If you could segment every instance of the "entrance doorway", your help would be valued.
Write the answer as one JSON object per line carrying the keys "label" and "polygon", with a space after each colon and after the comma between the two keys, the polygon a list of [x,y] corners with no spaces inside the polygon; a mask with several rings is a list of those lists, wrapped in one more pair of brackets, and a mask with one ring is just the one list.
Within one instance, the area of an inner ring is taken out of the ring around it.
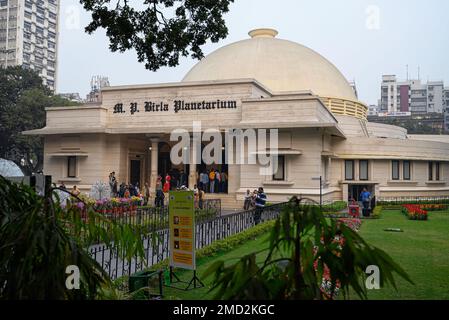
{"label": "entrance doorway", "polygon": [[360,196],[360,195],[364,188],[366,188],[368,192],[370,192],[373,197],[374,195],[374,185],[368,185],[358,184],[356,185],[350,185],[348,186],[349,190],[348,194],[349,198],[348,200],[350,201],[353,199],[358,202],[361,201]]}
{"label": "entrance doorway", "polygon": [[130,183],[133,185],[139,184],[139,187],[141,184],[141,180],[140,182],[141,176],[141,160],[131,160],[130,167]]}
{"label": "entrance doorway", "polygon": [[[210,171],[213,169],[220,173],[220,179],[222,174],[226,174],[226,179],[222,181],[215,181],[214,184],[213,193],[221,193],[228,194],[228,183],[229,179],[228,170],[229,168],[227,162],[226,152],[224,146],[221,151],[221,163],[207,164],[203,161],[203,158],[201,158],[201,164],[197,165],[198,178],[199,178],[201,173],[209,175]],[[203,189],[207,193],[211,193],[212,191],[209,184],[205,185],[198,179],[198,183]],[[204,149],[207,145],[203,144],[201,146],[201,154],[203,154]]]}

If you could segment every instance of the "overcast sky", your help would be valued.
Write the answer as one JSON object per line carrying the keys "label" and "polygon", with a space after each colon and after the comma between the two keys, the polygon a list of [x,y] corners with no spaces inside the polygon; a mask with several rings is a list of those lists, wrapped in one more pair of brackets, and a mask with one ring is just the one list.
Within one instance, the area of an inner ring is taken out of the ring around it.
{"label": "overcast sky", "polygon": [[[206,45],[203,52],[207,54],[224,45],[247,38],[249,30],[261,27],[270,27],[279,30],[278,37],[300,43],[318,52],[336,65],[349,81],[356,80],[360,100],[369,104],[376,104],[380,94],[381,74],[395,74],[401,79],[406,79],[406,67],[408,63],[411,77],[416,79],[419,65],[422,80],[444,80],[449,87],[449,1],[443,0],[304,0],[236,0],[225,17],[229,31],[228,37],[219,43]],[[90,15],[83,10],[78,0],[61,0],[61,7],[58,64],[58,93],[79,92],[83,97],[90,91],[90,78],[95,75],[101,75],[109,77],[111,85],[174,82],[180,81],[196,62],[189,58],[182,59],[180,65],[174,68],[163,68],[156,72],[147,71],[143,64],[138,64],[135,52],[119,53],[111,53],[108,48],[109,43],[104,31],[98,31],[92,35],[85,34],[84,27],[89,23]],[[136,3],[142,1],[132,0]]]}

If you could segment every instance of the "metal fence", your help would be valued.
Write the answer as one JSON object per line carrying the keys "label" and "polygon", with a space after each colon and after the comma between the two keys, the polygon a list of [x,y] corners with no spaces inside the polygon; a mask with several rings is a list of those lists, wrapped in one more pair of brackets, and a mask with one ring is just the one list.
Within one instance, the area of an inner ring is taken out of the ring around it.
{"label": "metal fence", "polygon": [[[151,232],[166,228],[168,228],[168,206],[162,207],[154,207],[138,208],[124,212],[110,212],[102,213],[105,217],[117,223],[124,224],[134,225],[146,228],[146,232]],[[196,208],[195,210],[196,221],[209,221],[221,216],[221,199],[209,199],[204,201],[202,209]]]}
{"label": "metal fence", "polygon": [[[92,258],[98,262],[109,276],[114,279],[133,274],[161,262],[169,257],[169,232],[168,227],[155,230],[156,238],[151,232],[142,239],[145,251],[145,258],[134,257],[130,260],[124,260],[120,258],[117,248],[104,245],[93,245],[88,249]],[[196,221],[196,228],[195,247],[199,249],[211,244],[215,241],[237,234],[254,226],[254,216],[255,210],[252,210],[218,217],[213,219]],[[261,217],[261,222],[272,220],[277,218],[284,204],[275,204],[277,205],[267,206],[263,211]],[[165,209],[163,212],[168,213]]]}
{"label": "metal fence", "polygon": [[387,203],[391,204],[400,203],[416,203],[423,202],[440,204],[444,204],[449,203],[449,196],[418,196],[412,197],[408,196],[405,196],[401,197],[380,197],[376,199],[377,203]]}

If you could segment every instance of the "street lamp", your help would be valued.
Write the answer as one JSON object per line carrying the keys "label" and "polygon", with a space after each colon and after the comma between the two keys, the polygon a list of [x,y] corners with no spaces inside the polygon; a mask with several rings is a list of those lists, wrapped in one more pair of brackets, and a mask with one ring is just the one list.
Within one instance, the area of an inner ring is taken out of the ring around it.
{"label": "street lamp", "polygon": [[322,176],[318,176],[320,177],[312,177],[312,180],[315,181],[319,181],[320,185],[320,209],[322,209],[322,184],[323,186],[322,181]]}

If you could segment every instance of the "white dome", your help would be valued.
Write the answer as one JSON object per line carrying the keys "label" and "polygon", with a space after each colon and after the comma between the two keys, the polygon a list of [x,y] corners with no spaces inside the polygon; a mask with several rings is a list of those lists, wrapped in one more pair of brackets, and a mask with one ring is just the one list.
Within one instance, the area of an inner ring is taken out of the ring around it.
{"label": "white dome", "polygon": [[13,162],[9,160],[4,159],[0,159],[0,175],[6,177],[20,177],[24,176],[23,172],[22,171],[19,166],[18,166]]}
{"label": "white dome", "polygon": [[276,39],[277,31],[270,29],[257,29],[249,33],[252,38],[234,43],[221,48],[210,54],[199,62],[188,72],[182,81],[206,81],[251,78],[255,79],[274,92],[282,92],[308,90],[321,97],[336,97],[351,100],[357,100],[353,90],[346,79],[336,67],[326,59],[314,51],[297,43],[285,40]]}

